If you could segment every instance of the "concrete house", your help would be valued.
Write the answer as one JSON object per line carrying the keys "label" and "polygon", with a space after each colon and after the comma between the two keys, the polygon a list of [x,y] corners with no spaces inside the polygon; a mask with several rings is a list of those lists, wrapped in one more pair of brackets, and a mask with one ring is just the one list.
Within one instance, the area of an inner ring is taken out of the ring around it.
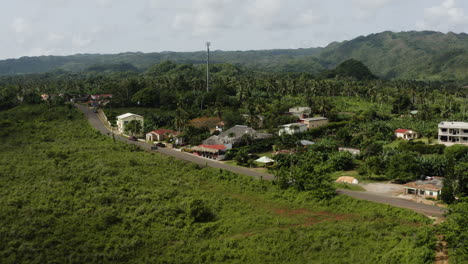
{"label": "concrete house", "polygon": [[281,125],[279,132],[279,136],[286,135],[291,135],[299,133],[303,133],[303,132],[307,131],[307,125],[303,123],[293,123],[291,124]]}
{"label": "concrete house", "polygon": [[289,114],[290,114],[299,118],[307,118],[311,115],[311,111],[312,112],[310,107],[294,107],[289,109]]}
{"label": "concrete house", "polygon": [[459,144],[468,145],[468,123],[464,122],[448,122],[441,122],[438,126],[439,130],[438,135],[438,140],[439,144],[443,144],[447,146],[450,146],[455,144]]}
{"label": "concrete house", "polygon": [[405,189],[405,194],[415,195],[419,196],[428,197],[432,198],[437,199],[440,197],[442,188],[443,188],[443,178],[441,177],[427,177],[426,180],[420,180],[403,185]]}
{"label": "concrete house", "polygon": [[119,132],[123,134],[124,133],[125,125],[129,123],[130,121],[135,120],[140,121],[143,128],[144,122],[144,117],[136,114],[128,113],[122,115],[116,117],[117,121],[117,127]]}
{"label": "concrete house", "polygon": [[412,130],[404,129],[398,129],[394,131],[397,138],[401,138],[407,140],[411,140],[419,138],[419,133]]}
{"label": "concrete house", "polygon": [[329,123],[329,119],[324,117],[315,117],[311,118],[301,118],[301,123],[302,123],[306,124],[308,129],[311,129],[319,127],[325,125]]}

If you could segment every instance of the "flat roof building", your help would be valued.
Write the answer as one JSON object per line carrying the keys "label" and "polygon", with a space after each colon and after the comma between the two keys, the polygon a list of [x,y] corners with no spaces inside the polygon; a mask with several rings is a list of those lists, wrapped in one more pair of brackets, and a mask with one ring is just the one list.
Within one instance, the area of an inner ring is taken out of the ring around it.
{"label": "flat roof building", "polygon": [[449,122],[445,121],[438,124],[439,129],[438,134],[438,138],[439,144],[443,144],[449,146],[456,144],[468,145],[468,122]]}

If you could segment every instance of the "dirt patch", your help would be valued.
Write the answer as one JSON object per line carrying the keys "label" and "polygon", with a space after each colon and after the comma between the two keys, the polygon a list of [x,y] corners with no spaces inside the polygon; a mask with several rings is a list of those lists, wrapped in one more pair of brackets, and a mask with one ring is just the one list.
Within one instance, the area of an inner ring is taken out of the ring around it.
{"label": "dirt patch", "polygon": [[367,184],[362,184],[361,186],[368,192],[378,193],[382,195],[395,196],[397,196],[403,193],[404,193],[404,188],[402,185],[389,183],[369,183]]}
{"label": "dirt patch", "polygon": [[445,240],[444,236],[440,235],[437,235],[438,241],[436,245],[435,252],[436,250],[435,262],[433,263],[438,264],[448,264],[449,262],[449,258],[448,254],[447,243]]}
{"label": "dirt patch", "polygon": [[253,231],[249,231],[222,238],[223,239],[240,239],[267,232],[270,232],[276,230],[281,230],[295,228],[306,227],[329,221],[341,221],[356,217],[351,214],[338,214],[324,211],[316,212],[305,208],[293,209],[284,207],[276,203],[262,199],[252,195],[245,195],[230,193],[226,193],[230,196],[240,200],[250,205],[257,207],[280,217],[284,218],[296,223],[275,227],[267,227],[263,229]]}

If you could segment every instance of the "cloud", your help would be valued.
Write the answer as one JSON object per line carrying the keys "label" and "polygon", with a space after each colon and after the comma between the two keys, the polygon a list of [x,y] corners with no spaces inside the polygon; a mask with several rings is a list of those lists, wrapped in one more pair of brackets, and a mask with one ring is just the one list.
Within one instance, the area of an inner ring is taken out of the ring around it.
{"label": "cloud", "polygon": [[397,0],[352,0],[353,4],[359,8],[368,9],[376,9],[381,8],[393,2],[399,1]]}
{"label": "cloud", "polygon": [[443,0],[440,5],[429,7],[424,10],[424,20],[417,22],[417,29],[428,29],[447,30],[451,28],[459,28],[459,26],[462,30],[464,25],[468,25],[468,17],[465,13],[463,8],[457,6],[457,1],[453,0]]}
{"label": "cloud", "polygon": [[14,19],[11,25],[12,28],[15,33],[20,34],[26,33],[31,31],[31,26],[29,22],[24,18],[20,17]]}
{"label": "cloud", "polygon": [[[283,0],[255,0],[251,1],[245,0],[194,0],[191,7],[178,13],[175,17],[172,24],[174,28],[182,31],[189,29],[193,35],[200,36],[214,34],[220,34],[228,30],[251,30],[272,31],[292,30],[301,27],[313,25],[322,21],[324,17],[320,15],[318,8],[314,8],[315,1],[298,0],[302,3],[296,3],[292,6],[289,1]],[[158,0],[150,0],[158,2]]]}

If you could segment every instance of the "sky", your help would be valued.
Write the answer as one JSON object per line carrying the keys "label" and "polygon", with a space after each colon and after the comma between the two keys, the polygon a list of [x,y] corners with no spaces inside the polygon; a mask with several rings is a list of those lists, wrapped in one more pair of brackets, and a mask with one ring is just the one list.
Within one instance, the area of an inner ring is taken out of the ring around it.
{"label": "sky", "polygon": [[4,36],[0,42],[0,59],[15,58],[26,56],[55,55],[68,55],[80,53],[101,53],[181,51],[197,51],[205,49],[205,42],[210,40],[212,50],[244,50],[305,48],[325,46],[334,41],[350,40],[356,37],[389,30],[394,31],[430,30],[445,32],[468,32],[468,0],[251,0],[13,0],[3,0],[0,11],[0,34]]}

